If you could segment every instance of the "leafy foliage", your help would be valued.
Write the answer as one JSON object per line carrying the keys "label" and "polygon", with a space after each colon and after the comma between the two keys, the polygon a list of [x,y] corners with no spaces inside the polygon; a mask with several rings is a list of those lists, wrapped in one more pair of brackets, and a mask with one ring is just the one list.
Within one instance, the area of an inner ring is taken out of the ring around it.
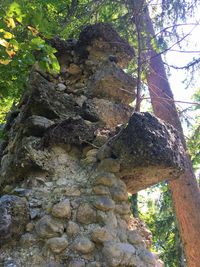
{"label": "leafy foliage", "polygon": [[[196,170],[200,170],[200,119],[199,115],[200,109],[200,104],[198,105],[193,108],[193,111],[194,109],[196,115],[195,118],[195,124],[192,125],[192,129],[191,132],[190,137],[187,144],[188,145],[189,153],[190,153],[194,169]],[[200,89],[198,89],[196,93],[194,95],[194,100],[199,102],[200,103]]]}
{"label": "leafy foliage", "polygon": [[[170,267],[185,266],[181,244],[177,227],[176,220],[172,204],[171,194],[166,181],[160,184],[151,188],[146,191],[147,195],[149,195],[148,201],[144,202],[140,195],[139,207],[141,219],[145,221],[151,231],[153,235],[153,248],[155,252],[159,253],[160,257],[164,262],[166,267]],[[145,202],[145,212],[142,212],[142,206]]]}

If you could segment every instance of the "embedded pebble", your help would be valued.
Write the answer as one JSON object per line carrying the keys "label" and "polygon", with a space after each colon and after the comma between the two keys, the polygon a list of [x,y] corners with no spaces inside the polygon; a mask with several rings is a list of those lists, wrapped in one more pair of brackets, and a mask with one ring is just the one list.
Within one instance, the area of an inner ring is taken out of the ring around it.
{"label": "embedded pebble", "polygon": [[97,197],[94,201],[94,203],[93,203],[96,208],[103,211],[109,211],[114,209],[115,208],[115,204],[113,200],[107,197],[103,197],[103,196],[101,197]]}
{"label": "embedded pebble", "polygon": [[52,252],[56,253],[60,253],[65,249],[67,248],[68,244],[68,242],[66,238],[64,237],[53,237],[55,238],[48,239],[46,243],[47,247],[51,249]]}
{"label": "embedded pebble", "polygon": [[52,215],[55,217],[61,218],[65,218],[69,219],[71,216],[71,212],[70,201],[67,199],[64,200],[54,205],[52,209]]}
{"label": "embedded pebble", "polygon": [[84,254],[87,254],[93,251],[95,247],[93,242],[92,242],[86,237],[80,237],[78,238],[74,241],[74,245],[73,246],[75,250]]}
{"label": "embedded pebble", "polygon": [[81,204],[78,208],[76,217],[78,222],[86,224],[88,224],[96,222],[96,213],[95,209],[93,209],[91,205],[87,203],[82,203],[84,204]]}
{"label": "embedded pebble", "polygon": [[53,218],[48,215],[46,215],[40,219],[36,224],[35,228],[38,235],[43,238],[49,238],[58,236],[64,232],[64,226],[62,222]]}

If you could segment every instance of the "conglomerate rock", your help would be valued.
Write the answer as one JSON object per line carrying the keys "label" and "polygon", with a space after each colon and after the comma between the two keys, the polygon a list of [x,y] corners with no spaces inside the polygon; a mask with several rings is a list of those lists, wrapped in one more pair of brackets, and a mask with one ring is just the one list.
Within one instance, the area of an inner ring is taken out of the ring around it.
{"label": "conglomerate rock", "polygon": [[58,50],[57,54],[61,67],[61,74],[57,76],[42,72],[36,65],[30,76],[29,85],[18,106],[13,109],[4,128],[6,137],[0,147],[0,192],[2,196],[0,200],[0,238],[1,242],[0,257],[0,266],[35,267],[138,267],[161,267],[162,265],[157,256],[149,251],[151,243],[151,235],[144,224],[139,223],[137,219],[131,218],[130,205],[128,201],[128,192],[136,192],[164,179],[177,178],[183,167],[182,147],[177,132],[170,126],[165,124],[148,113],[135,113],[129,104],[135,100],[135,80],[120,68],[125,67],[134,54],[133,50],[117,33],[110,25],[105,23],[85,27],[78,41],[70,40],[66,42],[56,38],[49,42]]}

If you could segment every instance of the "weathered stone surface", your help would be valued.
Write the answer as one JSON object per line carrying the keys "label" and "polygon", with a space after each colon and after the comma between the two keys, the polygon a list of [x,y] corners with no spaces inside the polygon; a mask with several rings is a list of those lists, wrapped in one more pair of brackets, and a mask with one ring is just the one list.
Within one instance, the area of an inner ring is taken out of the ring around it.
{"label": "weathered stone surface", "polygon": [[83,113],[85,118],[90,118],[91,121],[97,121],[99,120],[104,123],[107,127],[114,128],[119,124],[126,123],[127,123],[133,111],[131,107],[128,106],[121,103],[114,103],[106,99],[100,99],[95,97],[95,98],[86,100],[83,105]]}
{"label": "weathered stone surface", "polygon": [[144,241],[142,237],[140,236],[142,235],[139,235],[138,231],[134,230],[130,231],[128,233],[128,241],[132,244],[136,246],[140,245],[144,246]]}
{"label": "weathered stone surface", "polygon": [[88,86],[88,93],[86,93],[90,96],[108,99],[109,101],[112,100],[119,103],[128,104],[132,102],[135,98],[135,94],[133,90],[134,87],[135,89],[135,80],[124,72],[114,64],[105,64],[91,77]]}
{"label": "weathered stone surface", "polygon": [[107,172],[102,172],[98,174],[95,178],[94,184],[97,185],[102,185],[107,186],[109,187],[113,185],[116,179],[115,175],[111,173]]}
{"label": "weathered stone surface", "polygon": [[51,238],[47,240],[46,245],[49,249],[50,249],[55,253],[59,253],[63,251],[63,250],[67,248],[68,244],[68,242],[66,238],[64,237],[53,237],[55,238]]}
{"label": "weathered stone surface", "polygon": [[67,230],[67,234],[71,236],[77,235],[79,233],[80,229],[79,225],[76,223],[72,221],[69,221],[68,223]]}
{"label": "weathered stone surface", "polygon": [[111,195],[113,200],[118,201],[126,201],[128,199],[128,195],[126,187],[122,187],[121,184],[120,185],[112,186],[110,189]]}
{"label": "weathered stone surface", "polygon": [[[134,51],[132,47],[119,36],[117,32],[113,29],[111,25],[107,23],[100,23],[88,26],[80,33],[79,40],[76,46],[76,50],[77,50],[81,58],[87,59],[89,53],[91,58],[94,62],[97,57],[97,61],[109,59],[109,56],[113,54],[116,56],[118,64],[122,66],[126,66],[128,61],[134,56]],[[87,48],[92,47],[89,49]]]}
{"label": "weathered stone surface", "polygon": [[67,72],[73,75],[75,75],[81,73],[82,70],[81,69],[79,66],[73,63],[72,62],[68,68],[67,67]]}
{"label": "weathered stone surface", "polygon": [[20,244],[21,246],[26,248],[30,246],[33,246],[37,241],[36,236],[30,233],[25,233],[25,234],[21,236],[20,240]]}
{"label": "weathered stone surface", "polygon": [[64,227],[62,222],[55,219],[47,215],[46,215],[38,221],[35,227],[36,229],[37,234],[42,238],[47,238],[56,237],[63,233],[64,231]]}
{"label": "weathered stone surface", "polygon": [[84,260],[74,260],[70,261],[70,262],[68,266],[69,267],[85,267],[85,263]]}
{"label": "weathered stone surface", "polygon": [[101,243],[111,240],[112,238],[111,234],[110,234],[108,229],[104,227],[102,228],[98,228],[94,229],[94,231],[92,233],[92,241],[99,243]]}
{"label": "weathered stone surface", "polygon": [[46,129],[54,124],[54,122],[44,117],[35,115],[33,115],[28,118],[27,119],[25,122],[24,134],[27,135],[38,136],[38,137],[42,136]]}
{"label": "weathered stone surface", "polygon": [[95,209],[93,209],[91,205],[87,203],[82,203],[84,204],[81,204],[78,208],[76,217],[77,221],[84,224],[88,224],[96,222],[96,213]]}
{"label": "weathered stone surface", "polygon": [[108,187],[102,185],[98,185],[93,187],[93,192],[98,195],[110,195],[110,191],[109,191]]}
{"label": "weathered stone surface", "polygon": [[78,237],[74,242],[73,246],[75,250],[81,253],[86,254],[87,254],[93,251],[95,247],[93,242],[91,242],[88,238],[84,237]]}
{"label": "weathered stone surface", "polygon": [[117,220],[115,215],[113,211],[105,212],[104,212],[100,210],[98,210],[97,213],[98,222],[101,224],[113,229],[115,229],[117,226]]}
{"label": "weathered stone surface", "polygon": [[128,124],[116,137],[112,138],[108,144],[112,150],[112,153],[119,159],[121,163],[120,176],[126,184],[129,192],[133,193],[166,179],[171,179],[179,177],[184,166],[183,148],[177,132],[172,126],[165,124],[160,120],[148,113],[134,113]]}
{"label": "weathered stone surface", "polygon": [[127,243],[121,243],[109,242],[105,242],[103,249],[103,254],[105,258],[107,265],[107,266],[111,267],[122,266],[138,266],[136,265],[137,259],[137,257],[135,253],[135,248],[131,245]]}
{"label": "weathered stone surface", "polygon": [[100,163],[98,167],[99,170],[106,171],[110,172],[117,173],[120,171],[120,165],[119,161],[116,160],[111,158],[105,158],[107,159],[103,159]]}
{"label": "weathered stone surface", "polygon": [[115,211],[121,215],[125,215],[130,214],[130,204],[126,202],[122,202],[124,203],[116,204],[115,207]]}
{"label": "weathered stone surface", "polygon": [[[130,206],[127,200],[127,193],[126,184],[120,180],[120,174],[124,179],[125,164],[118,154],[113,153],[110,143],[124,132],[122,123],[126,123],[132,111],[128,104],[135,96],[134,87],[135,81],[119,67],[125,66],[133,51],[117,34],[108,24],[99,24],[88,27],[78,43],[72,40],[66,42],[57,38],[50,42],[56,49],[61,68],[61,74],[53,75],[43,72],[37,65],[31,75],[28,88],[16,111],[12,112],[5,129],[6,133],[6,141],[0,149],[0,175],[1,193],[12,193],[25,199],[30,208],[30,215],[24,226],[26,233],[22,232],[15,238],[11,235],[12,243],[8,243],[0,249],[0,266],[49,267],[124,267],[128,266],[147,267],[157,267],[152,255],[145,250],[151,243],[149,235],[139,223],[132,228],[127,226],[130,219]],[[22,217],[17,222],[21,228],[20,221],[24,217],[23,209],[18,212]],[[0,230],[8,226],[4,222],[0,226]],[[142,142],[148,141],[148,135]],[[6,221],[11,219],[5,216]],[[136,235],[139,228],[140,234]]]}
{"label": "weathered stone surface", "polygon": [[0,198],[0,246],[5,244],[13,239],[17,239],[22,235],[25,230],[25,227],[28,222],[29,218],[29,214],[28,207],[26,201],[23,199],[19,197],[10,195],[5,195]]}
{"label": "weathered stone surface", "polygon": [[155,265],[156,263],[155,259],[154,254],[150,252],[150,251],[146,249],[141,249],[143,250],[140,250],[139,256],[146,264],[150,264]]}
{"label": "weathered stone surface", "polygon": [[61,218],[65,218],[69,219],[71,215],[71,210],[70,201],[67,199],[64,200],[54,205],[52,209],[52,215],[55,217]]}
{"label": "weathered stone surface", "polygon": [[65,91],[66,87],[67,89],[66,85],[65,85],[62,83],[58,83],[57,86],[57,90],[63,92],[61,91]]}
{"label": "weathered stone surface", "polygon": [[56,124],[49,128],[44,137],[44,143],[47,147],[50,143],[55,144],[64,143],[68,143],[78,145],[93,141],[94,139],[94,133],[96,129],[95,125],[92,125],[80,118],[70,118],[65,120],[58,124]]}
{"label": "weathered stone surface", "polygon": [[51,120],[59,118],[63,119],[67,119],[71,116],[73,117],[77,115],[80,111],[80,110],[73,98],[67,94],[61,94],[55,89],[55,85],[44,78],[38,73],[33,73],[30,80],[32,89],[31,93],[29,97],[29,104],[27,108],[26,115],[27,113],[35,115],[43,116]]}
{"label": "weathered stone surface", "polygon": [[114,209],[115,207],[115,205],[113,201],[111,201],[113,200],[109,198],[105,196],[106,197],[101,196],[103,197],[97,197],[94,201],[93,205],[98,209],[104,211],[109,211]]}

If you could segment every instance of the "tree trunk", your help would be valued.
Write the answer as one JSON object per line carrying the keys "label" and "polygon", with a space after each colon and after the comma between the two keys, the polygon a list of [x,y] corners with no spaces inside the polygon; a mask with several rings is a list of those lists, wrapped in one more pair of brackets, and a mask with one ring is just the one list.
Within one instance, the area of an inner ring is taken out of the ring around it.
{"label": "tree trunk", "polygon": [[[179,226],[180,233],[183,244],[187,262],[189,267],[200,267],[200,197],[199,190],[190,159],[186,152],[185,159],[186,169],[179,179],[168,182],[172,193],[173,201]],[[154,112],[156,116],[169,123],[175,127],[179,132],[186,151],[187,151],[186,145],[182,128],[175,105],[173,101],[173,96],[161,56],[154,51],[149,39],[155,34],[151,20],[147,9],[144,13],[144,21],[145,31],[149,35],[147,43],[148,54],[149,62],[149,70],[147,76],[147,80],[151,99]]]}

